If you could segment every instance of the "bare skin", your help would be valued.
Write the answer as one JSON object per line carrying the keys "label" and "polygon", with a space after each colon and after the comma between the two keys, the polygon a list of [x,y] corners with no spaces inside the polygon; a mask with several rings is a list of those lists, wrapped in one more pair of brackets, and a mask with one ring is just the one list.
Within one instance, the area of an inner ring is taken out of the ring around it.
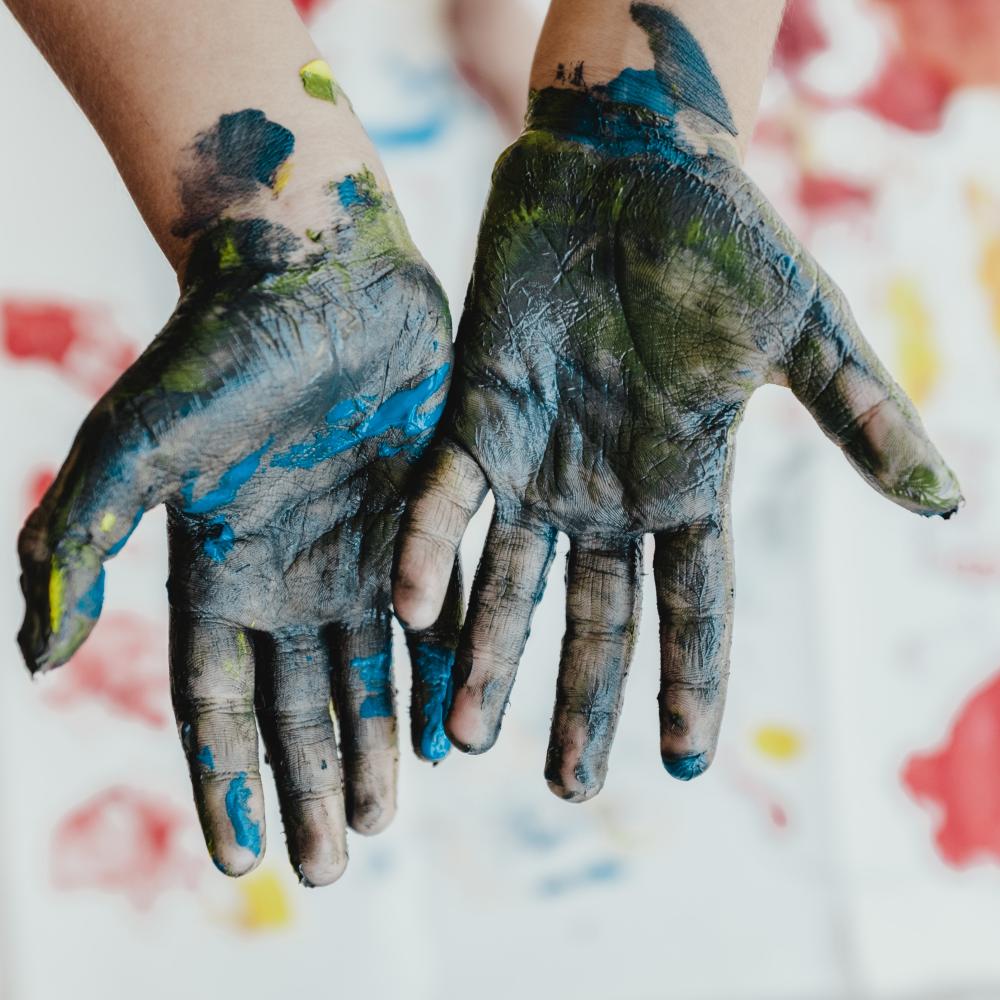
{"label": "bare skin", "polygon": [[413,628],[429,624],[440,611],[458,541],[488,490],[496,508],[456,656],[456,691],[446,729],[458,747],[478,754],[494,745],[560,530],[569,536],[566,623],[545,776],[554,793],[573,802],[587,800],[603,786],[638,624],[643,535],[652,534],[661,644],[660,751],[667,772],[685,781],[702,773],[714,757],[725,698],[733,607],[730,495],[735,432],[754,389],[769,382],[788,386],[865,479],[885,497],[918,514],[949,516],[962,500],[957,481],[924,432],[916,411],[865,342],[840,291],[785,226],[739,165],[781,10],[781,4],[577,2],[555,0],[537,53],[526,130],[497,163],[456,348],[457,363],[449,403],[401,535],[394,595],[396,613]]}
{"label": "bare skin", "polygon": [[[172,693],[208,849],[220,870],[238,876],[259,865],[266,844],[256,727],[260,727],[275,774],[291,861],[305,885],[335,881],[347,864],[346,829],[378,833],[393,817],[398,752],[391,656],[389,578],[395,535],[412,469],[441,411],[452,366],[450,320],[442,290],[408,236],[370,142],[289,3],[135,0],[13,0],[10,5],[102,134],[154,236],[178,272],[181,300],[159,336],[88,415],[56,480],[18,539],[27,614],[18,640],[32,672],[64,664],[85,639],[101,610],[105,562],[122,548],[143,512],[165,502],[169,516]],[[418,755],[437,761],[449,750],[442,728],[459,616],[456,587],[438,624],[409,638],[414,667],[413,740]]]}

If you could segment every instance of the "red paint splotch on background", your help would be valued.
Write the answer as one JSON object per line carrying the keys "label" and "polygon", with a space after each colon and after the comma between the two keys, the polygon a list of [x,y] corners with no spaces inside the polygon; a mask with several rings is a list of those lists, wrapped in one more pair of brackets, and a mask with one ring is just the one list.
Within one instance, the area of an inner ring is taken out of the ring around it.
{"label": "red paint splotch on background", "polygon": [[875,81],[854,99],[855,104],[893,124],[917,132],[930,132],[940,128],[946,104],[956,88],[954,82],[933,68],[914,60],[910,54],[899,52],[889,55]]}
{"label": "red paint splotch on background", "polygon": [[52,676],[46,687],[45,699],[49,705],[60,708],[73,707],[89,702],[101,703],[115,713],[154,727],[165,727],[169,718],[169,680],[163,653],[167,645],[163,629],[154,623],[128,612],[111,612],[102,616],[89,639],[68,664]]}
{"label": "red paint splotch on background", "polygon": [[830,174],[822,174],[804,170],[800,175],[796,192],[796,200],[804,210],[814,215],[829,214],[839,214],[850,209],[871,209],[875,191],[874,186],[855,182]]}
{"label": "red paint splotch on background", "polygon": [[815,0],[793,0],[786,8],[774,50],[774,65],[788,73],[797,73],[808,60],[829,46],[829,39],[817,13]]}
{"label": "red paint splotch on background", "polygon": [[146,792],[122,786],[107,789],[73,810],[57,825],[52,842],[52,881],[58,889],[98,889],[125,895],[139,908],[148,908],[160,893],[169,889],[194,887],[201,866],[193,853],[182,841],[190,823],[188,812]]}
{"label": "red paint splotch on background", "polygon": [[137,347],[118,330],[106,309],[90,304],[74,304],[22,298],[9,298],[0,302],[0,342],[6,355],[15,361],[39,363],[56,369],[73,384],[91,396],[101,395],[138,355]]}
{"label": "red paint splotch on background", "polygon": [[55,477],[55,472],[50,466],[38,467],[30,472],[27,479],[25,488],[26,512],[29,512],[38,506]]}
{"label": "red paint splotch on background", "polygon": [[940,811],[940,822],[934,836],[940,854],[950,865],[961,866],[987,856],[1000,862],[1000,690],[1000,673],[964,705],[954,723],[944,746],[936,752],[915,755],[909,758],[902,771],[902,783],[916,799],[934,804]]}
{"label": "red paint splotch on background", "polygon": [[332,0],[293,0],[295,7],[304,20],[310,20],[321,9],[327,6]]}

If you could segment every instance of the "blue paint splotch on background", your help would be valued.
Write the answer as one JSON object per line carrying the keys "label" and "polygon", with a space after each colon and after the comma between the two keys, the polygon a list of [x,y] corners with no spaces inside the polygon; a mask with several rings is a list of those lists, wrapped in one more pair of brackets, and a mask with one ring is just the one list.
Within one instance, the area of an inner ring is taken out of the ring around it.
{"label": "blue paint splotch on background", "polygon": [[101,612],[103,605],[105,585],[105,572],[102,566],[92,585],[79,597],[76,606],[76,612],[92,619],[97,619]]}
{"label": "blue paint splotch on background", "polygon": [[419,749],[423,757],[431,761],[442,760],[448,753],[452,745],[444,730],[444,719],[451,705],[453,690],[452,673],[455,656],[454,650],[421,642],[417,647],[413,665],[426,696],[422,709],[424,722]]}
{"label": "blue paint splotch on background", "polygon": [[[395,392],[374,409],[369,411],[372,401],[369,396],[340,402],[328,412],[325,419],[329,429],[316,434],[311,441],[294,445],[273,457],[271,467],[304,468],[308,469],[369,439],[377,437],[391,430],[398,430],[407,438],[418,437],[435,427],[444,407],[444,401],[426,412],[420,411],[442,386],[451,365],[446,363],[413,387]],[[343,426],[344,422],[361,414],[363,419],[353,428]]]}
{"label": "blue paint splotch on background", "polygon": [[[215,767],[214,756],[211,747],[207,744],[201,747],[195,759],[209,771],[214,771]],[[228,808],[228,800],[227,805]]]}
{"label": "blue paint splotch on background", "polygon": [[379,151],[384,152],[428,145],[438,139],[447,129],[452,113],[447,109],[441,109],[430,114],[422,120],[411,124],[397,126],[369,127],[368,134]]}
{"label": "blue paint splotch on background", "polygon": [[361,718],[378,718],[393,716],[392,694],[390,678],[391,655],[387,650],[370,656],[353,658],[350,662],[350,667],[357,671],[367,695],[361,704],[359,712]]}
{"label": "blue paint splotch on background", "polygon": [[236,843],[240,846],[248,849],[255,855],[259,855],[261,848],[260,825],[250,817],[249,802],[253,791],[246,786],[246,772],[241,772],[230,781],[225,797],[226,811],[234,831]]}
{"label": "blue paint splotch on background", "polygon": [[199,474],[197,470],[190,471],[185,478],[185,484],[181,491],[185,512],[191,514],[203,514],[211,512],[218,507],[232,502],[240,488],[256,473],[265,454],[273,442],[272,436],[262,446],[233,465],[220,476],[217,487],[195,500],[193,494],[195,481]]}
{"label": "blue paint splotch on background", "polygon": [[611,883],[622,879],[626,867],[619,859],[608,857],[596,861],[575,872],[547,877],[539,884],[538,891],[540,895],[552,897],[560,896],[573,891],[589,887]]}
{"label": "blue paint splotch on background", "polygon": [[233,529],[223,517],[215,517],[208,524],[208,535],[205,539],[203,545],[204,552],[215,562],[222,562],[235,543],[235,535]]}

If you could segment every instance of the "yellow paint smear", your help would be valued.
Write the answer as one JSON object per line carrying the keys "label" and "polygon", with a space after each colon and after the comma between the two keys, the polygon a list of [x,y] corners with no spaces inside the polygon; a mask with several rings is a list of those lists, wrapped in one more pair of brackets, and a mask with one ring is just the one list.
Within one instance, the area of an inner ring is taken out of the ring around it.
{"label": "yellow paint smear", "polygon": [[289,159],[280,164],[276,170],[272,187],[276,197],[285,187],[293,171],[294,167],[293,161]]}
{"label": "yellow paint smear", "polygon": [[292,912],[287,892],[279,877],[273,871],[261,870],[242,878],[237,884],[241,899],[239,909],[236,915],[236,923],[243,929],[256,932],[284,928],[292,922]]}
{"label": "yellow paint smear", "polygon": [[796,731],[788,727],[779,725],[768,725],[757,728],[753,738],[753,743],[757,750],[764,755],[773,759],[784,761],[791,760],[799,756],[802,751],[802,739]]}
{"label": "yellow paint smear", "polygon": [[57,566],[53,565],[50,572],[49,591],[50,624],[52,633],[58,633],[61,625],[63,612],[64,584],[62,570]]}
{"label": "yellow paint smear", "polygon": [[103,532],[108,532],[112,530],[116,523],[117,519],[115,514],[109,511],[104,514],[100,522],[100,530]]}
{"label": "yellow paint smear", "polygon": [[984,244],[980,261],[979,274],[979,279],[990,303],[991,317],[994,333],[1000,338],[1000,235],[989,238]]}
{"label": "yellow paint smear", "polygon": [[941,360],[934,341],[931,317],[917,283],[910,278],[898,278],[891,283],[888,290],[888,309],[894,321],[901,385],[918,406],[927,399],[937,382],[941,371]]}

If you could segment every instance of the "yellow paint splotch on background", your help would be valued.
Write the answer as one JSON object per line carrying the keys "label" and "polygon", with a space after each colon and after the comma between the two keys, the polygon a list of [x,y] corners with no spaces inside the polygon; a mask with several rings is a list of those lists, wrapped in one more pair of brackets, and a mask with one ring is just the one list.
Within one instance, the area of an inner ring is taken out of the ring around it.
{"label": "yellow paint splotch on background", "polygon": [[292,923],[292,909],[287,891],[280,877],[272,871],[263,869],[239,879],[235,886],[240,895],[240,903],[235,914],[235,923],[243,930],[257,932],[283,929]]}
{"label": "yellow paint splotch on background", "polygon": [[919,287],[913,279],[901,277],[892,281],[888,288],[887,305],[894,323],[900,381],[903,388],[918,406],[923,403],[931,393],[940,375],[941,360],[934,341],[931,318]]}
{"label": "yellow paint splotch on background", "polygon": [[985,241],[981,254],[978,278],[989,300],[992,326],[995,334],[1000,338],[1000,235],[995,235]]}
{"label": "yellow paint splotch on background", "polygon": [[803,747],[803,739],[797,731],[787,726],[772,724],[758,727],[753,735],[753,744],[760,753],[775,760],[786,761],[794,759],[801,754]]}

